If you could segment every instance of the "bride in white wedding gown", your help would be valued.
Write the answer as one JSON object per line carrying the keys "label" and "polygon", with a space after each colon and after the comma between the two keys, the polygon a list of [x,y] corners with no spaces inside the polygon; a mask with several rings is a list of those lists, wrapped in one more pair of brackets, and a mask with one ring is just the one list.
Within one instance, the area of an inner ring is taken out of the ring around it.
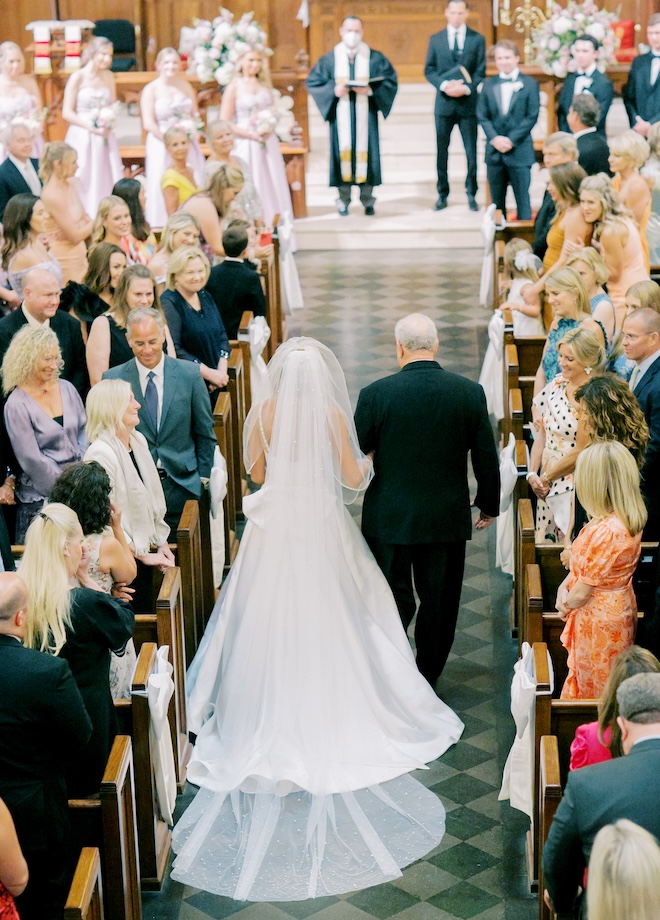
{"label": "bride in white wedding gown", "polygon": [[357,498],[372,478],[372,463],[359,449],[343,373],[333,353],[311,338],[295,338],[280,346],[268,367],[274,397],[253,407],[244,426],[245,464],[262,489],[243,501],[248,521],[238,554],[188,674],[189,725],[197,736],[187,778],[202,788],[173,831],[176,857],[171,877],[185,884],[240,900],[290,901],[361,889],[402,875],[400,869],[433,849],[444,835],[444,810],[437,796],[408,774],[435,759],[460,738],[464,726],[418,672],[389,587],[344,504]]}

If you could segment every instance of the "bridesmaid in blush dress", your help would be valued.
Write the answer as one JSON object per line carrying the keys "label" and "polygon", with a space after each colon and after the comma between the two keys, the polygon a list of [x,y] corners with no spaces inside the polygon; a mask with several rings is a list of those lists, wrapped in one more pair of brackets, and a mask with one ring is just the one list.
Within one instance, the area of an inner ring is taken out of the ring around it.
{"label": "bridesmaid in blush dress", "polygon": [[48,145],[41,166],[41,176],[44,183],[41,199],[48,212],[46,220],[46,230],[51,254],[57,259],[62,269],[62,283],[64,287],[70,280],[82,283],[88,268],[86,241],[93,229],[93,221],[84,209],[75,177],[78,166],[77,152],[65,142],[55,142]]}
{"label": "bridesmaid in blush dress", "polygon": [[[33,132],[34,142],[31,157],[40,159],[44,150],[44,142],[42,133],[41,116],[43,105],[38,85],[34,77],[25,73],[25,59],[20,47],[11,41],[0,43],[0,131],[13,123],[24,123]],[[6,158],[6,149],[0,141],[0,163]]]}

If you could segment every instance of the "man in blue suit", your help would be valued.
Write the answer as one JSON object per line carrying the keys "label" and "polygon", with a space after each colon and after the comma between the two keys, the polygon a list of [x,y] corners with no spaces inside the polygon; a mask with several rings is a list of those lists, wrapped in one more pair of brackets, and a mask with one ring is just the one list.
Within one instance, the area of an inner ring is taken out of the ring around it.
{"label": "man in blue suit", "polygon": [[175,534],[186,500],[199,499],[202,489],[202,479],[209,479],[216,442],[208,394],[197,363],[169,358],[163,353],[164,327],[160,314],[152,308],[137,308],[129,316],[127,326],[127,340],[136,357],[130,361],[107,371],[103,377],[127,380],[140,404],[138,430],[145,436],[161,479],[167,506],[166,522]]}
{"label": "man in blue suit", "polygon": [[498,209],[506,214],[506,194],[508,186],[512,187],[516,200],[518,220],[531,220],[531,206],[529,192],[531,169],[536,160],[531,134],[539,116],[540,100],[538,83],[532,78],[521,74],[519,70],[519,52],[515,43],[503,39],[494,46],[494,56],[499,75],[485,81],[477,106],[477,118],[487,137],[486,158],[487,175],[492,199]]}
{"label": "man in blue suit", "polygon": [[634,59],[631,66],[629,77],[624,94],[624,100],[631,128],[646,138],[652,124],[660,122],[660,13],[654,13],[648,21],[647,34],[650,51]]}
{"label": "man in blue suit", "polygon": [[33,134],[25,125],[8,125],[1,138],[7,149],[7,157],[0,166],[0,221],[2,221],[7,203],[15,194],[28,193],[40,196],[42,185],[38,177],[39,161],[30,157],[33,144]]}
{"label": "man in blue suit", "polygon": [[572,51],[572,56],[577,66],[576,71],[567,75],[560,94],[558,104],[558,114],[559,130],[569,132],[570,128],[567,118],[574,96],[584,93],[592,94],[599,103],[600,111],[599,122],[597,128],[599,134],[606,137],[606,118],[614,96],[613,84],[608,77],[597,69],[599,42],[592,36],[585,34],[575,41]]}

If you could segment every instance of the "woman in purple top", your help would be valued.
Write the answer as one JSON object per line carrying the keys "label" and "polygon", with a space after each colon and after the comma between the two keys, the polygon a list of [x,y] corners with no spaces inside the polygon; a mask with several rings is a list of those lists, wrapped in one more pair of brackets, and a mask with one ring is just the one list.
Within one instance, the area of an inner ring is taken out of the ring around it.
{"label": "woman in purple top", "polygon": [[5,395],[9,394],[4,411],[6,427],[14,452],[22,470],[16,488],[17,510],[16,543],[24,543],[26,531],[32,518],[41,508],[52,486],[65,464],[81,460],[88,445],[85,433],[86,417],[81,399],[74,387],[68,381],[59,379],[63,360],[55,331],[45,325],[35,326],[28,324],[18,331],[12,340],[2,363],[3,388]]}

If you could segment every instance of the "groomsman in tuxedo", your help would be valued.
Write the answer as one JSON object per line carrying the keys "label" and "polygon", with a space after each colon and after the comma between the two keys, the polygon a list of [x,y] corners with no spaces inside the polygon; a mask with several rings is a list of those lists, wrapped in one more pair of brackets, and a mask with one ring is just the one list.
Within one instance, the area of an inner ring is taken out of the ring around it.
{"label": "groomsman in tuxedo", "polygon": [[[466,26],[468,8],[466,0],[449,0],[446,10],[447,28],[430,37],[425,67],[425,78],[436,88],[435,117],[437,140],[437,187],[438,197],[434,210],[446,209],[449,192],[448,169],[448,153],[453,126],[458,124],[465,150],[467,161],[466,191],[470,210],[479,211],[475,198],[477,190],[477,120],[476,116],[478,89],[485,77],[486,65],[486,51],[484,37]],[[467,72],[468,80],[459,76],[459,67]]]}
{"label": "groomsman in tuxedo", "polygon": [[354,416],[361,450],[374,454],[374,477],[364,497],[362,531],[393,592],[406,631],[417,611],[412,580],[420,600],[415,631],[417,667],[433,687],[444,667],[453,642],[459,608],[467,540],[471,538],[472,522],[467,470],[469,453],[478,488],[474,504],[480,510],[474,527],[479,530],[487,528],[498,514],[500,489],[498,459],[482,386],[443,369],[435,359],[439,343],[434,321],[421,314],[413,314],[398,321],[395,330],[397,360],[401,370],[362,389]]}
{"label": "groomsman in tuxedo", "polygon": [[477,118],[487,137],[486,158],[487,175],[492,199],[498,209],[506,214],[506,194],[508,186],[512,187],[516,201],[518,220],[531,220],[531,206],[529,192],[531,169],[536,160],[531,133],[538,119],[540,104],[539,84],[532,78],[521,74],[519,70],[519,52],[516,44],[508,40],[501,40],[494,46],[494,59],[500,75],[485,81],[477,106]]}
{"label": "groomsman in tuxedo", "polygon": [[574,96],[584,93],[591,93],[600,105],[600,117],[597,130],[604,138],[606,134],[606,118],[614,96],[613,84],[608,77],[597,69],[599,42],[592,36],[585,34],[576,40],[571,53],[577,65],[576,71],[567,75],[559,97],[558,108],[558,118],[560,131],[570,131],[567,117]]}
{"label": "groomsman in tuxedo", "polygon": [[583,93],[574,97],[568,112],[568,123],[577,144],[579,164],[589,176],[603,172],[611,176],[609,164],[609,147],[605,138],[598,133],[597,128],[600,116],[599,104],[593,95]]}
{"label": "groomsman in tuxedo", "polygon": [[654,13],[648,21],[647,36],[651,51],[634,59],[631,66],[629,77],[624,94],[624,100],[631,128],[646,138],[652,124],[660,122],[660,13]]}
{"label": "groomsman in tuxedo", "polygon": [[38,176],[39,161],[30,157],[34,140],[32,133],[25,125],[9,125],[5,130],[1,138],[7,149],[7,157],[0,166],[0,221],[2,221],[7,203],[12,196],[23,193],[30,193],[41,196],[42,184]]}

